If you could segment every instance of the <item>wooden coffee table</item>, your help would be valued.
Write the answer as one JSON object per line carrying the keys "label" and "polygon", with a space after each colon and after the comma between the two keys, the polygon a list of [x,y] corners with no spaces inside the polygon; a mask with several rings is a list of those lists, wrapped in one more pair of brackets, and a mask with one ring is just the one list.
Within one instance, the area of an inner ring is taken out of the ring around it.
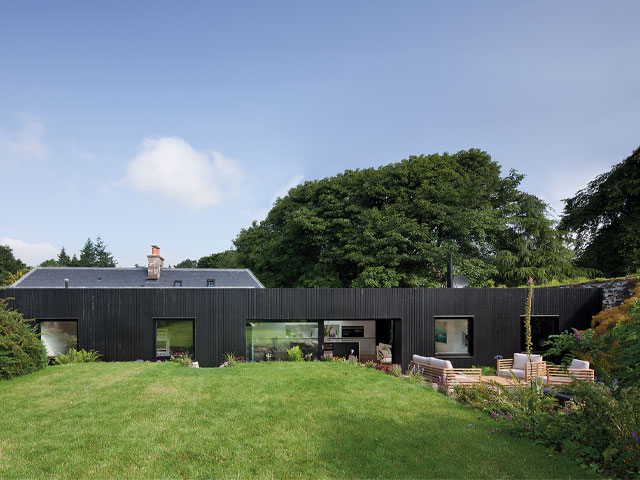
{"label": "wooden coffee table", "polygon": [[[513,379],[499,376],[488,376],[482,375],[480,380],[482,384],[492,385],[497,384],[504,387],[510,387],[515,385]],[[500,394],[500,390],[497,388],[498,395]]]}

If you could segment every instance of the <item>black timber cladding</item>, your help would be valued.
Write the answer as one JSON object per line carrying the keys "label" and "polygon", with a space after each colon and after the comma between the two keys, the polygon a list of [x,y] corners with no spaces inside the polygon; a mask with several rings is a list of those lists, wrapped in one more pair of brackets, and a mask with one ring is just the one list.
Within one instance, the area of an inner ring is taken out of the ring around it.
{"label": "black timber cladding", "polygon": [[[196,357],[202,366],[216,366],[221,363],[223,354],[229,352],[245,354],[245,325],[248,320],[358,320],[392,319],[401,321],[403,367],[409,363],[412,354],[434,356],[434,317],[450,315],[473,316],[473,356],[450,356],[454,366],[495,365],[494,355],[499,354],[507,358],[521,349],[521,322],[527,291],[522,289],[250,289],[182,288],[85,288],[81,289],[15,288],[0,290],[0,298],[14,297],[10,304],[30,319],[78,319],[78,348],[95,349],[102,353],[106,361],[155,360],[153,318],[195,318],[196,342]],[[592,315],[600,311],[602,294],[600,289],[537,288],[534,292],[533,315],[559,315],[559,331],[589,328]]]}

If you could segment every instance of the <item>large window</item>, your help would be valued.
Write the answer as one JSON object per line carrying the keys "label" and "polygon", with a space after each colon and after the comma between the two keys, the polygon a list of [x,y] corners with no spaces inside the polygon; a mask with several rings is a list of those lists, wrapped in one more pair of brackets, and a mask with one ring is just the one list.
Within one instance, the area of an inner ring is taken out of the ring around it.
{"label": "large window", "polygon": [[61,354],[66,354],[70,348],[78,348],[77,320],[42,320],[39,322],[41,338],[46,348],[47,355],[51,357],[58,356]]}
{"label": "large window", "polygon": [[263,361],[269,359],[275,360],[280,359],[285,361],[288,357],[287,350],[297,345],[305,355],[311,353],[316,360],[318,353],[318,322],[281,322],[253,321],[246,324],[246,356],[248,360]]}
{"label": "large window", "polygon": [[156,357],[161,358],[166,358],[179,353],[187,353],[193,358],[195,353],[194,342],[194,319],[155,319],[155,347]]}
{"label": "large window", "polygon": [[435,353],[443,355],[472,355],[472,317],[435,317],[435,328],[434,332],[435,348]]}

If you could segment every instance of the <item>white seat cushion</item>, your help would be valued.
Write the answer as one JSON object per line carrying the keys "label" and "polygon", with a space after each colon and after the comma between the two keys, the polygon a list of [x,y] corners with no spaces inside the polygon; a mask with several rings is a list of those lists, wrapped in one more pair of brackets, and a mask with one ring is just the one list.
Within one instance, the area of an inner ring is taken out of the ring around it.
{"label": "white seat cushion", "polygon": [[589,369],[589,362],[587,361],[577,359],[573,359],[569,368],[572,369]]}
{"label": "white seat cushion", "polygon": [[[529,361],[529,356],[525,353],[513,353],[513,368],[517,370],[524,370],[524,364]],[[542,362],[542,355],[531,355],[531,362]]]}
{"label": "white seat cushion", "polygon": [[429,365],[429,358],[431,357],[426,357],[417,355],[413,355],[412,358],[413,361],[419,363]]}
{"label": "white seat cushion", "polygon": [[515,368],[511,369],[500,370],[497,375],[507,378],[511,378],[512,374],[516,376],[517,378],[521,378],[524,379],[525,377],[525,372],[524,368],[522,369],[516,369]]}

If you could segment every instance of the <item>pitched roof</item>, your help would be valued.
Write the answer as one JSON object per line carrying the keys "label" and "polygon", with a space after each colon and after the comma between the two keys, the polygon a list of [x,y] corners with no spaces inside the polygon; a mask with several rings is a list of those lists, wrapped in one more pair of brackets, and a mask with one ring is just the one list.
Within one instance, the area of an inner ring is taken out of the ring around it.
{"label": "pitched roof", "polygon": [[78,267],[71,268],[65,267],[36,267],[9,288],[65,288],[65,279],[69,279],[69,288],[138,288],[142,287],[157,288],[170,288],[179,287],[174,283],[181,280],[183,288],[207,288],[209,280],[214,280],[214,288],[265,288],[249,269],[196,269],[162,268],[159,280],[147,280],[147,268],[100,268]]}

